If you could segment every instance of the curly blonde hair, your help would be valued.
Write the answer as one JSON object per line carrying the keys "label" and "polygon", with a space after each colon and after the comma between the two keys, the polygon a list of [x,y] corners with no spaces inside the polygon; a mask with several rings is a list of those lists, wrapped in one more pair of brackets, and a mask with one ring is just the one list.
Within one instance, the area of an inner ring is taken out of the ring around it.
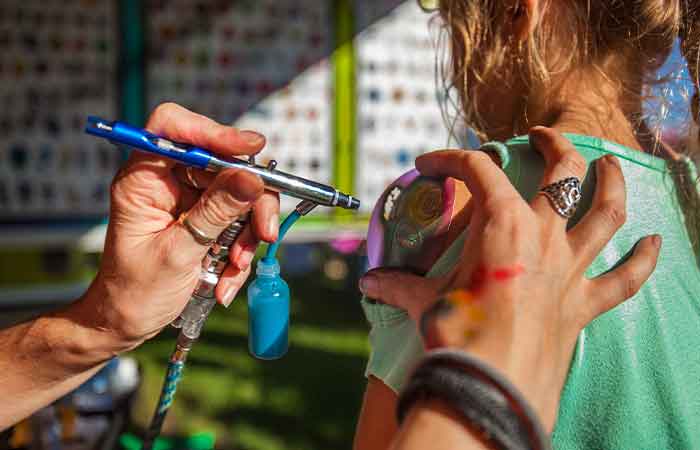
{"label": "curly blonde hair", "polygon": [[[439,13],[449,56],[439,67],[441,77],[448,92],[445,97],[450,98],[450,91],[455,91],[459,99],[457,119],[471,128],[482,139],[489,139],[488,126],[480,110],[479,86],[512,82],[512,73],[526,87],[524,95],[531,91],[556,97],[556,87],[552,81],[555,75],[582,68],[590,69],[602,75],[621,91],[640,96],[639,86],[648,86],[667,81],[657,79],[657,71],[667,59],[678,39],[694,86],[694,94],[690,95],[691,115],[697,125],[700,120],[700,0],[541,0],[543,11],[554,5],[566,13],[558,14],[555,20],[543,20],[529,32],[528,39],[517,39],[511,29],[513,16],[525,13],[517,1],[508,9],[502,0],[439,0]],[[693,179],[685,169],[672,171],[679,190],[689,232],[699,254],[700,202],[698,198],[697,179]],[[645,125],[642,117],[631,118],[635,130]],[[552,42],[566,42],[566,49],[551,46]],[[660,130],[656,130],[655,141],[659,143]],[[629,70],[617,71],[621,64]],[[691,137],[700,141],[700,135]]]}
{"label": "curly blonde hair", "polygon": [[[449,63],[443,73],[448,86],[455,89],[460,96],[462,117],[478,134],[487,128],[480,114],[478,92],[474,87],[490,83],[508,82],[507,74],[515,72],[528,87],[549,91],[553,68],[547,63],[555,60],[557,73],[564,73],[573,68],[587,67],[597,71],[618,84],[621,89],[632,92],[630,81],[616,75],[608,68],[611,59],[626,62],[649,84],[655,82],[656,71],[668,57],[677,39],[681,38],[683,52],[696,88],[698,83],[700,36],[699,3],[691,0],[556,0],[557,6],[567,14],[558,14],[555,20],[543,21],[530,32],[529,40],[515,39],[510,29],[513,15],[522,13],[518,6],[504,9],[502,0],[441,0],[439,10],[449,42]],[[551,42],[566,42],[565,51],[554,54],[558,50]],[[542,0],[544,10],[555,1]],[[699,100],[694,100],[695,114]]]}

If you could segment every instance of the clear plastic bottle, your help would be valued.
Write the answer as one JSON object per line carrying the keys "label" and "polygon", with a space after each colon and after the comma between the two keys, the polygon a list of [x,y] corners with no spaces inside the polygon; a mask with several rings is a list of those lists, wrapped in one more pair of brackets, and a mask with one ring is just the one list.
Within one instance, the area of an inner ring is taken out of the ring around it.
{"label": "clear plastic bottle", "polygon": [[279,277],[280,269],[277,259],[265,257],[258,262],[256,273],[258,277],[248,286],[249,342],[249,352],[257,358],[269,360],[281,358],[288,351],[288,339],[290,291],[286,282]]}

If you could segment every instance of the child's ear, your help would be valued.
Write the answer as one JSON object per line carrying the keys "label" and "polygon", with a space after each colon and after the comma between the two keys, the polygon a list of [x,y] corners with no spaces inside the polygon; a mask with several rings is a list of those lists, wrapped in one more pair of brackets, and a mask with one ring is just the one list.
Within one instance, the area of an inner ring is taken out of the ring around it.
{"label": "child's ear", "polygon": [[519,42],[523,42],[528,39],[528,36],[534,31],[538,24],[540,19],[540,8],[541,4],[540,0],[513,0],[510,9],[511,12],[510,17],[512,21],[514,35]]}

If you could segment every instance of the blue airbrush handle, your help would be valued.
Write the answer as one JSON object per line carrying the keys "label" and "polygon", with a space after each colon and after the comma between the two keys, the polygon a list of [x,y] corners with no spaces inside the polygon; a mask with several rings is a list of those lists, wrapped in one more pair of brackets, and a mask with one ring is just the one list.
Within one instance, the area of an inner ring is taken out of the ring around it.
{"label": "blue airbrush handle", "polygon": [[105,120],[94,116],[89,116],[85,132],[92,135],[107,139],[116,144],[121,144],[137,148],[144,151],[156,154],[176,160],[190,166],[194,166],[203,169],[207,168],[212,157],[210,153],[203,149],[174,142],[122,122]]}

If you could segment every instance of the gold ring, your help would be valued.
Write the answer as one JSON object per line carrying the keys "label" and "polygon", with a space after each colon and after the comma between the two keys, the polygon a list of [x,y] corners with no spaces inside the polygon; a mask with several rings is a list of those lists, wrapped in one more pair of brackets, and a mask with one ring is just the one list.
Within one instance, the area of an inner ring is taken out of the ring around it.
{"label": "gold ring", "polygon": [[192,236],[196,242],[204,246],[209,246],[213,245],[217,240],[208,236],[203,232],[193,225],[189,220],[186,213],[184,213],[179,216],[178,221]]}
{"label": "gold ring", "polygon": [[185,170],[187,180],[191,186],[197,189],[202,189],[198,184],[195,178],[192,173],[193,166],[187,166]]}

